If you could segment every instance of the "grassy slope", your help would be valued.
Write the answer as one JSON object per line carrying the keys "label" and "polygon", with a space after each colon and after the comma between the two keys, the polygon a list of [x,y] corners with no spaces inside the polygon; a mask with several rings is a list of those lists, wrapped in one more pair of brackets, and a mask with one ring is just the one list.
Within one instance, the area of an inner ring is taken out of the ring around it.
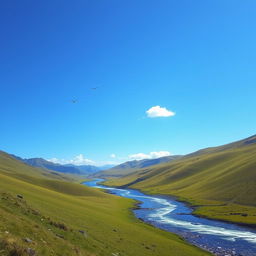
{"label": "grassy slope", "polygon": [[110,170],[100,172],[92,175],[92,177],[98,178],[99,177],[108,179],[112,178],[125,176],[130,175],[137,172],[140,169],[134,168],[123,169],[119,169],[115,168],[117,169],[108,169]]}
{"label": "grassy slope", "polygon": [[107,178],[107,179],[124,176],[129,175],[138,171],[138,169],[144,168],[158,164],[163,163],[170,162],[174,160],[183,157],[180,155],[176,155],[174,156],[170,156],[153,159],[135,160],[126,162],[112,168],[93,174],[92,176],[95,177]]}
{"label": "grassy slope", "polygon": [[[128,209],[134,205],[132,200],[121,198],[78,184],[67,182],[65,176],[52,174],[40,169],[27,166],[4,153],[0,153],[0,255],[29,255],[25,252],[29,247],[36,250],[37,255],[105,255],[113,256],[117,252],[120,256],[129,255],[157,255],[161,256],[168,255],[203,255],[209,254],[187,244],[175,235],[156,229],[137,220]],[[31,244],[22,240],[27,237],[32,240]],[[17,198],[17,194],[22,195],[23,199]],[[85,234],[78,231],[84,230]],[[17,254],[11,254],[12,250]]]}
{"label": "grassy slope", "polygon": [[157,165],[153,167],[141,170],[133,174],[120,179],[107,181],[107,185],[126,185],[143,190],[149,193],[157,193],[177,196],[182,200],[189,202],[193,205],[201,205],[196,208],[196,213],[213,218],[250,224],[256,224],[256,135],[244,140],[234,143],[214,148],[210,148],[196,152],[180,159],[167,164]]}

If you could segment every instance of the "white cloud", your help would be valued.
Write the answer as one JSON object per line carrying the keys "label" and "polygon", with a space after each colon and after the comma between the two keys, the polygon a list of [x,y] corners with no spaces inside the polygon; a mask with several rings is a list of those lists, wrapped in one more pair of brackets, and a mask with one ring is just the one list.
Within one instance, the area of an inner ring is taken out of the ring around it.
{"label": "white cloud", "polygon": [[159,158],[161,157],[170,156],[171,154],[170,152],[166,151],[160,151],[156,152],[150,152],[149,154],[141,153],[134,154],[127,156],[130,158],[128,159],[134,160],[151,159]]}
{"label": "white cloud", "polygon": [[168,156],[172,155],[171,154],[171,153],[167,151],[160,151],[156,152],[151,152],[150,154],[151,158],[158,158]]}
{"label": "white cloud", "polygon": [[74,158],[69,160],[63,159],[51,158],[53,159],[48,159],[48,161],[50,161],[54,163],[62,164],[66,164],[81,165],[94,165],[95,163],[95,162],[91,160],[84,157],[83,154],[80,154],[74,157]]}
{"label": "white cloud", "polygon": [[116,158],[116,155],[115,154],[111,154],[110,157],[112,158]]}
{"label": "white cloud", "polygon": [[136,153],[138,154],[133,154],[128,156],[130,159],[135,160],[149,159],[150,157],[151,156],[143,153]]}
{"label": "white cloud", "polygon": [[146,111],[147,116],[150,118],[163,117],[167,117],[174,116],[175,114],[175,112],[173,112],[164,107],[156,106],[154,106],[152,107]]}
{"label": "white cloud", "polygon": [[58,163],[62,160],[60,160],[56,158],[50,158],[52,159],[47,159],[47,161],[49,161],[53,163]]}
{"label": "white cloud", "polygon": [[102,161],[96,164],[96,166],[113,165],[117,165],[121,163],[117,161]]}

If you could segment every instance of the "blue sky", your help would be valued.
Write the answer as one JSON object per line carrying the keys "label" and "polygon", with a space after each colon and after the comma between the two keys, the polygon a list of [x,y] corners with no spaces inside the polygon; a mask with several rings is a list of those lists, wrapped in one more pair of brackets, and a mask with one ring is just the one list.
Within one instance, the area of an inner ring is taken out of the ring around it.
{"label": "blue sky", "polygon": [[[1,28],[0,55],[0,107],[1,111],[0,134],[0,145],[2,150],[24,157],[39,157],[84,163],[92,161],[97,164],[112,162],[120,162],[141,156],[151,157],[168,152],[175,154],[185,154],[201,148],[223,144],[255,134],[256,120],[255,116],[256,104],[256,32],[256,1],[221,0],[209,1],[202,0],[122,1],[118,0],[102,1],[26,1],[6,1],[1,4],[0,15]],[[164,110],[165,117],[149,117],[146,111],[159,105],[157,112]]]}

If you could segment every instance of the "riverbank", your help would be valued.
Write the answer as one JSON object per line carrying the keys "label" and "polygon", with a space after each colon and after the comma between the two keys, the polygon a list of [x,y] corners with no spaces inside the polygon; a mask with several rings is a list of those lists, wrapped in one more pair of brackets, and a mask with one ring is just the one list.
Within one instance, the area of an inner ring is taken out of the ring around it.
{"label": "riverbank", "polygon": [[[189,207],[189,208],[179,201],[174,202],[174,197],[170,198],[170,196],[140,195],[141,192],[129,189],[125,189],[122,185],[122,189],[114,188],[104,187],[105,188],[112,193],[131,198],[135,198],[137,200],[142,200],[140,207],[136,206],[134,210],[135,215],[141,220],[159,228],[164,229],[182,236],[188,242],[211,252],[216,255],[240,255],[256,255],[256,252],[253,244],[249,244],[253,239],[256,243],[256,233],[252,233],[252,230],[224,222],[215,221],[192,215],[193,208]],[[157,200],[165,200],[161,202],[166,208],[156,206],[155,210],[159,209],[159,214],[155,214],[153,219],[147,214],[155,209],[148,205],[143,205],[143,202],[147,204],[144,200],[148,200],[150,198]],[[174,203],[175,206],[171,211],[169,206]],[[124,191],[132,193],[132,197],[126,194]],[[170,199],[171,203],[166,202]],[[231,241],[236,241],[235,244]]]}
{"label": "riverbank", "polygon": [[128,188],[140,190],[144,193],[151,195],[155,195],[168,196],[177,200],[185,203],[193,209],[193,215],[199,216],[213,220],[217,220],[249,227],[256,228],[256,207],[251,206],[247,205],[240,205],[229,202],[212,200],[208,200],[196,197],[195,196],[191,197],[186,194],[179,191],[171,190],[169,191],[160,187],[143,187],[138,184],[134,184],[128,187],[123,181],[116,179],[112,179],[101,183],[107,186],[111,186],[121,188]]}
{"label": "riverbank", "polygon": [[[183,241],[177,236],[161,230],[152,227],[138,221],[129,209],[133,206],[132,200],[124,198],[119,198],[88,187],[73,183],[47,179],[38,178],[33,177],[33,182],[25,182],[11,176],[5,175],[0,167],[0,247],[1,255],[5,256],[10,255],[10,251],[16,249],[20,251],[32,251],[39,255],[65,255],[76,256],[80,255],[89,256],[103,256],[115,254],[121,256],[132,256],[136,255],[145,256],[161,256],[178,255],[185,256],[189,255],[196,256],[209,256],[209,254]],[[40,186],[36,185],[36,181],[40,182]]]}

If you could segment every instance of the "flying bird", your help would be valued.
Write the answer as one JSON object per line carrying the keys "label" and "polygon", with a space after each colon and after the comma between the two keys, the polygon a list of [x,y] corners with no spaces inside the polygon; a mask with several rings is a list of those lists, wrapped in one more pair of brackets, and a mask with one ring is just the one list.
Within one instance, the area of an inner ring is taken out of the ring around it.
{"label": "flying bird", "polygon": [[100,87],[93,87],[90,89],[95,90],[99,88]]}
{"label": "flying bird", "polygon": [[78,100],[74,99],[72,101],[73,104],[77,103],[77,101]]}

